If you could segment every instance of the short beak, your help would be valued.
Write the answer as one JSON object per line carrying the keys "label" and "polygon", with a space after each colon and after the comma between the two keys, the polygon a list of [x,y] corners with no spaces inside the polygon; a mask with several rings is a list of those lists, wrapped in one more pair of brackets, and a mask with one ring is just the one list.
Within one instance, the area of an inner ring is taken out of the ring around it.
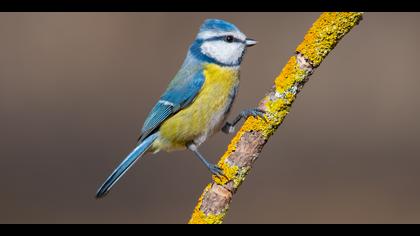
{"label": "short beak", "polygon": [[247,38],[245,41],[246,46],[249,47],[253,46],[258,43],[257,42],[257,41],[250,38]]}

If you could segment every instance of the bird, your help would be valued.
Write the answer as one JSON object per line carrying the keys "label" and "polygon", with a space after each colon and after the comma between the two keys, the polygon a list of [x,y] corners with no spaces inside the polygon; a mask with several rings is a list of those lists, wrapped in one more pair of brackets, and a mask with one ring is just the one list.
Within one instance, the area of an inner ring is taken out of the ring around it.
{"label": "bird", "polygon": [[249,38],[232,23],[219,19],[206,19],[200,26],[198,33],[189,48],[183,64],[150,112],[145,120],[136,146],[116,168],[96,192],[96,198],[103,198],[114,185],[134,164],[141,157],[147,153],[156,153],[160,151],[167,151],[190,150],[215,176],[224,176],[223,170],[217,166],[208,162],[204,156],[199,152],[198,147],[214,134],[220,131],[228,134],[234,132],[236,124],[243,118],[251,116],[264,118],[265,111],[257,108],[245,109],[231,122],[226,121],[238,91],[240,66],[244,56],[248,48],[257,44],[256,40]]}

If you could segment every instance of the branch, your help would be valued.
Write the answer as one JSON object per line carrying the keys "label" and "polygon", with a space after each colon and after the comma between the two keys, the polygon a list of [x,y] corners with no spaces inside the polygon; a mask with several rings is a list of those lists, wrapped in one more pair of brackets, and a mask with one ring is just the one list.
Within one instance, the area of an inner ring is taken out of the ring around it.
{"label": "branch", "polygon": [[213,182],[207,185],[198,201],[191,218],[189,224],[213,224],[222,223],[227,212],[233,196],[247,175],[269,138],[273,134],[289,112],[292,104],[298,94],[313,72],[340,40],[345,35],[362,19],[362,13],[340,13],[323,13],[312,26],[305,36],[303,42],[296,48],[296,54],[292,56],[280,74],[275,80],[275,84],[272,89],[259,103],[259,108],[266,111],[266,121],[260,118],[249,117],[228,146],[227,150],[218,163],[218,166],[222,168],[227,177],[218,177],[213,175]]}

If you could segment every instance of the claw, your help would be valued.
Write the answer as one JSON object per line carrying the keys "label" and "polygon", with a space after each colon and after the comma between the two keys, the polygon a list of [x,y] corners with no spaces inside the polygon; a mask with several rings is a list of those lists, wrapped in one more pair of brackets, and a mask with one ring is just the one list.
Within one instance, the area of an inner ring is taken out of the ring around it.
{"label": "claw", "polygon": [[258,108],[253,108],[255,109],[249,109],[242,112],[242,116],[245,117],[253,116],[255,118],[259,117],[265,121],[266,123],[267,121],[264,115],[267,113],[263,110]]}
{"label": "claw", "polygon": [[225,134],[229,134],[235,132],[235,126],[231,125],[233,124],[227,123],[222,127],[222,132],[227,133]]}
{"label": "claw", "polygon": [[257,108],[251,108],[253,109],[248,109],[241,112],[235,119],[232,123],[227,122],[222,128],[222,132],[229,134],[235,132],[235,127],[238,122],[242,119],[245,119],[249,117],[250,116],[254,116],[252,117],[256,118],[260,117],[265,122],[267,122],[267,120],[265,117],[266,112],[264,110]]}
{"label": "claw", "polygon": [[227,178],[224,174],[222,169],[218,166],[216,165],[212,165],[208,166],[208,167],[211,173],[219,177],[222,176],[226,178]]}

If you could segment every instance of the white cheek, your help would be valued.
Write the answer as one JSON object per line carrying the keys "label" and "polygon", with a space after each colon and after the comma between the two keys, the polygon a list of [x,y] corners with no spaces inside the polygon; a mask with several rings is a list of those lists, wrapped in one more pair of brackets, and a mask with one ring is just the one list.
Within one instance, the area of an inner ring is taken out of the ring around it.
{"label": "white cheek", "polygon": [[222,63],[227,64],[237,64],[242,55],[242,53],[244,49],[244,45],[240,43],[229,43],[222,41],[209,41],[211,42],[206,42],[202,44],[201,49],[202,53]]}

